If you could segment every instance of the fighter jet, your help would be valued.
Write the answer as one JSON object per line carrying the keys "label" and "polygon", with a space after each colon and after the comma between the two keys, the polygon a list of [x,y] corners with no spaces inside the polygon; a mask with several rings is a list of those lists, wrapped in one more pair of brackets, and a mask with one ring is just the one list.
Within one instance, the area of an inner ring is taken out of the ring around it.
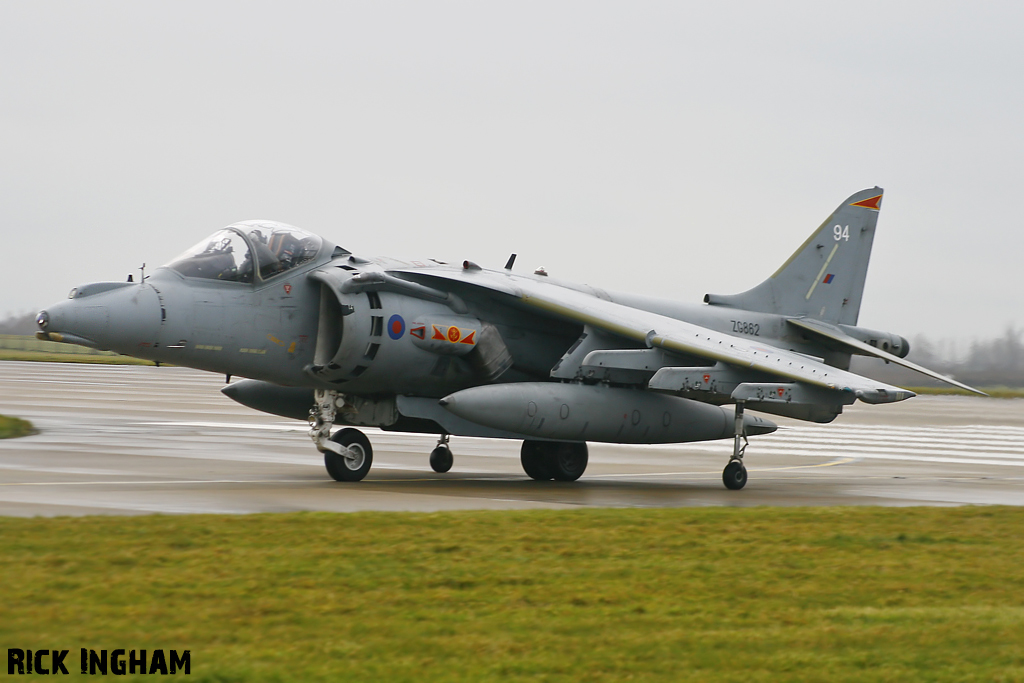
{"label": "fighter jet", "polygon": [[309,421],[311,437],[333,479],[342,482],[362,481],[372,466],[373,448],[359,426],[439,435],[428,462],[436,472],[447,472],[453,465],[450,435],[522,440],[521,465],[534,480],[576,481],[588,466],[588,442],[647,444],[732,439],[732,453],[722,475],[726,488],[742,489],[748,480],[744,460],[748,437],[769,433],[777,427],[758,412],[827,424],[855,401],[877,404],[908,400],[915,393],[849,372],[852,354],[882,358],[968,390],[977,391],[906,360],[910,344],[901,336],[856,325],[883,192],[878,187],[853,194],[824,221],[777,271],[754,288],[736,295],[707,294],[698,304],[614,292],[555,279],[544,270],[516,272],[514,253],[502,269],[487,269],[469,260],[456,263],[367,258],[293,226],[267,221],[241,221],[215,233],[139,282],[97,282],[74,288],[67,299],[38,313],[39,338],[109,350],[138,358],[246,378],[226,385],[222,393],[247,406],[279,416]]}

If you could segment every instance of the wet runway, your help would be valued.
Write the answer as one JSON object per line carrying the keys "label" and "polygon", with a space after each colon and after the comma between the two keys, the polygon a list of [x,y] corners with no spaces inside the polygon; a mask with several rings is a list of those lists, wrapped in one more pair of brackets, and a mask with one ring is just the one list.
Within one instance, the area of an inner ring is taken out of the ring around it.
{"label": "wet runway", "polygon": [[926,396],[890,406],[855,405],[831,425],[815,425],[771,417],[783,426],[776,434],[752,438],[745,459],[751,477],[744,491],[726,491],[720,474],[731,451],[731,441],[665,446],[590,445],[590,465],[582,480],[571,484],[528,480],[519,465],[519,442],[452,437],[455,467],[444,476],[433,473],[426,462],[436,437],[365,430],[374,446],[374,467],[367,479],[354,485],[332,482],[306,433],[307,425],[248,410],[219,393],[224,377],[180,368],[0,362],[0,413],[28,418],[42,431],[36,436],[0,441],[0,514],[16,516],[166,513],[240,513],[309,510],[331,511],[568,508],[580,506],[935,505],[1024,503],[1024,400]]}

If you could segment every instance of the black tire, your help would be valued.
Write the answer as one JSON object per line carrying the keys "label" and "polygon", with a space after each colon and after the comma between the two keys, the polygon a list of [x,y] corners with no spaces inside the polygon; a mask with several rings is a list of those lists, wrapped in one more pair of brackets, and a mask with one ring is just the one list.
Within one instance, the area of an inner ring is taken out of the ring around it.
{"label": "black tire", "polygon": [[361,481],[368,473],[372,465],[372,447],[366,436],[359,429],[345,428],[331,436],[331,440],[338,444],[351,450],[360,452],[361,456],[354,459],[341,456],[330,451],[325,451],[324,455],[326,469],[333,479],[340,482],[354,482]]}
{"label": "black tire", "polygon": [[723,472],[723,482],[726,487],[731,490],[739,490],[743,488],[747,481],[747,472],[743,464],[736,460],[732,460],[726,467]]}
{"label": "black tire", "polygon": [[454,457],[449,447],[444,445],[439,445],[431,452],[429,460],[431,468],[438,473],[445,473],[452,469]]}
{"label": "black tire", "polygon": [[588,463],[588,449],[586,443],[559,443],[554,445],[549,462],[549,470],[556,481],[570,482],[579,479],[585,471]]}
{"label": "black tire", "polygon": [[525,440],[521,448],[521,464],[526,474],[531,478],[538,481],[546,481],[552,479],[554,475],[550,467],[549,447],[553,442],[544,442]]}

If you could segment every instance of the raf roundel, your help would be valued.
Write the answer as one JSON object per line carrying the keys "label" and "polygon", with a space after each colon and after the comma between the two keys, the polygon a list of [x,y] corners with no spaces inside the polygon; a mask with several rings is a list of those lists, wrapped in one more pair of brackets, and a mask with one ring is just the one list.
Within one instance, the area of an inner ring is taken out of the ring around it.
{"label": "raf roundel", "polygon": [[389,319],[387,326],[388,333],[391,339],[396,340],[400,339],[404,334],[406,327],[404,320],[401,316],[396,314]]}

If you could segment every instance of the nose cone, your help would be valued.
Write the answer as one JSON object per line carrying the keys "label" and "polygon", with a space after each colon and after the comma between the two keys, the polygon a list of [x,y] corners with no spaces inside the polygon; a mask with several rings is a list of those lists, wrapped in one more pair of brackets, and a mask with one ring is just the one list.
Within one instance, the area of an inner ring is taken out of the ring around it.
{"label": "nose cone", "polygon": [[[147,284],[109,283],[97,283],[79,288],[73,292],[73,298],[57,303],[40,312],[36,321],[42,332],[52,340],[72,343],[130,354],[140,346],[152,345],[157,340],[161,319],[161,308],[159,298],[155,290]],[[105,288],[101,285],[119,285]]]}

